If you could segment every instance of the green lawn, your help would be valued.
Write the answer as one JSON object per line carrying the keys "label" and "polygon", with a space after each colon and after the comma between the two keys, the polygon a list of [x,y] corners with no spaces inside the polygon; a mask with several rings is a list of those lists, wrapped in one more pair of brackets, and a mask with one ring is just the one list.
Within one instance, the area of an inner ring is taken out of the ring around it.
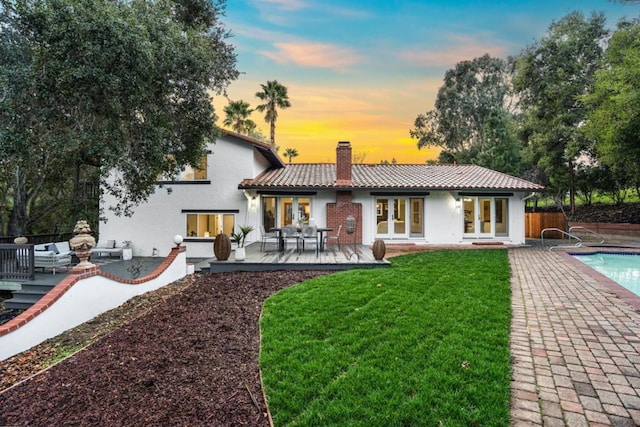
{"label": "green lawn", "polygon": [[510,308],[509,267],[506,250],[463,250],[425,253],[394,258],[392,268],[350,271],[321,277],[281,291],[266,301],[261,322],[262,334],[261,365],[267,398],[276,426],[346,426],[470,426],[509,426],[510,368],[509,342]]}

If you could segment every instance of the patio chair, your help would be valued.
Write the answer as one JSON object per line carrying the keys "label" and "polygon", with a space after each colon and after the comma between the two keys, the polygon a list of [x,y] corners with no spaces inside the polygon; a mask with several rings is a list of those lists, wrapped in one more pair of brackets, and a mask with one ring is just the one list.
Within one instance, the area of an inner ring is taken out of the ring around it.
{"label": "patio chair", "polygon": [[328,241],[333,241],[337,243],[338,247],[339,250],[340,248],[340,235],[342,227],[342,224],[340,224],[337,231],[335,235],[328,235],[324,237],[324,246],[326,249]]}
{"label": "patio chair", "polygon": [[305,225],[302,229],[300,239],[302,242],[302,252],[305,248],[305,242],[313,242],[315,245],[315,251],[317,256],[319,248],[318,234],[317,227],[310,225]]}
{"label": "patio chair", "polygon": [[299,235],[296,226],[286,226],[281,229],[281,238],[283,241],[283,246],[286,250],[287,242],[289,240],[295,240],[296,244],[296,251],[299,247]]}
{"label": "patio chair", "polygon": [[277,245],[279,242],[278,232],[268,232],[266,231],[264,226],[260,224],[261,242],[261,246],[260,250],[263,251],[267,243],[271,242],[275,242]]}

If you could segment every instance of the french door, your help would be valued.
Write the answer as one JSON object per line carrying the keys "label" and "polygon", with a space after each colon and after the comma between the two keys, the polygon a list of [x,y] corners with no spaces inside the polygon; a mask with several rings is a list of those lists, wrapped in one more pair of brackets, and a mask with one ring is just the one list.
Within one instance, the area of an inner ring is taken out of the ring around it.
{"label": "french door", "polygon": [[376,220],[376,227],[375,234],[376,238],[389,239],[405,239],[411,237],[424,236],[423,225],[423,208],[424,204],[422,198],[392,197],[377,197],[375,201],[376,210],[375,214]]}
{"label": "french door", "polygon": [[484,197],[463,197],[464,216],[463,235],[466,238],[488,238],[498,236],[508,236],[508,199],[504,198]]}

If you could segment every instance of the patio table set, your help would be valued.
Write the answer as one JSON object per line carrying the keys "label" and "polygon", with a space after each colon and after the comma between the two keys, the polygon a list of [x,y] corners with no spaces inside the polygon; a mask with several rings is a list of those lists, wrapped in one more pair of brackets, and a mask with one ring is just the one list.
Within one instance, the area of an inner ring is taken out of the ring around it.
{"label": "patio table set", "polygon": [[322,227],[318,227],[314,225],[305,225],[301,227],[291,226],[286,226],[279,228],[272,228],[267,233],[262,225],[261,228],[261,251],[263,251],[267,243],[275,241],[278,245],[278,251],[284,251],[288,241],[295,241],[296,245],[296,251],[300,253],[305,250],[305,243],[313,243],[316,253],[325,251],[326,242],[329,240],[335,241],[339,247],[340,243],[339,237],[342,226],[340,224],[336,235],[331,235],[325,234],[333,231],[333,228]]}

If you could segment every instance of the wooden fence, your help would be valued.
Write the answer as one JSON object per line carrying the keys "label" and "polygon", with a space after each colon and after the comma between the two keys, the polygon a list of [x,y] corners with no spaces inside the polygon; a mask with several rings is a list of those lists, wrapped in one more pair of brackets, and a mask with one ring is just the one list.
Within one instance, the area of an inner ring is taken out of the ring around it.
{"label": "wooden fence", "polygon": [[[540,238],[542,230],[549,228],[557,228],[566,231],[567,229],[567,222],[563,213],[529,212],[525,214],[525,234],[526,238]],[[545,234],[545,238],[562,238],[562,234],[550,232]]]}

